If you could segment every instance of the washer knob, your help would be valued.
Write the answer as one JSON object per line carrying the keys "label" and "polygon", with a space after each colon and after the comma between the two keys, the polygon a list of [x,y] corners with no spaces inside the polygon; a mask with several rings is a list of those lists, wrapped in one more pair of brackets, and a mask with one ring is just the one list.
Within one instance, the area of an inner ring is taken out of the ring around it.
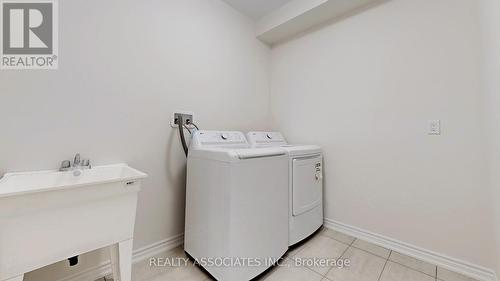
{"label": "washer knob", "polygon": [[228,135],[225,133],[223,133],[222,132],[221,137],[223,140],[227,140],[228,139]]}
{"label": "washer knob", "polygon": [[266,135],[268,139],[272,139],[274,137],[269,133]]}

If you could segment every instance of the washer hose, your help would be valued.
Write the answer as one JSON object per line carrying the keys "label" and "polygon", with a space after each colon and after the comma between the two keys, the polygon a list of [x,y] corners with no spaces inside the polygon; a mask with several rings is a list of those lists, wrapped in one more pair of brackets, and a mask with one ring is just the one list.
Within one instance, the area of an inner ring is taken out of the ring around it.
{"label": "washer hose", "polygon": [[188,152],[188,146],[187,146],[184,134],[183,119],[181,115],[180,117],[179,115],[177,123],[178,122],[179,133],[180,137],[184,152],[187,158]]}

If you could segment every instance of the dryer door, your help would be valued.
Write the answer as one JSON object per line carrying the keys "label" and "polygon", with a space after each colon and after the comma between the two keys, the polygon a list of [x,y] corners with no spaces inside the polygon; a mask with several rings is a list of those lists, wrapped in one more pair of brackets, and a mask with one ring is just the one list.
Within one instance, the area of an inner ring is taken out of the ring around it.
{"label": "dryer door", "polygon": [[316,155],[316,156],[297,158],[293,159],[292,176],[292,203],[293,215],[296,216],[306,212],[321,204],[322,198],[323,181],[322,168],[322,155]]}

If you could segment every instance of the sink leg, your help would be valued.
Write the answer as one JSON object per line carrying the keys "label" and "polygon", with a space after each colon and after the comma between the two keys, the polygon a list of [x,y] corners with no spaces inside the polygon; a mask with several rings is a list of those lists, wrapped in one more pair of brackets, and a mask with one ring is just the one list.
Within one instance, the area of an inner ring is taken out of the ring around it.
{"label": "sink leg", "polygon": [[133,239],[130,239],[111,246],[111,261],[113,273],[114,280],[119,281],[131,281],[132,257],[132,251]]}
{"label": "sink leg", "polygon": [[8,281],[23,281],[24,275],[20,275],[15,277],[5,280]]}

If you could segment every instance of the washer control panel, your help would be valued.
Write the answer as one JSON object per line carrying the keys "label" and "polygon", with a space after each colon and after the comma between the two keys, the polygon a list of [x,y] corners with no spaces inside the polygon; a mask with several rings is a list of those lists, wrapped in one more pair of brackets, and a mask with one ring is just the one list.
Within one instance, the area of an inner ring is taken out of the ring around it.
{"label": "washer control panel", "polygon": [[280,146],[287,145],[287,143],[283,136],[280,132],[248,132],[247,137],[249,142],[252,147],[259,147]]}
{"label": "washer control panel", "polygon": [[244,148],[248,147],[248,143],[243,133],[236,131],[213,131],[199,130],[201,131],[196,131],[193,137],[193,144],[199,147],[234,147],[238,148],[239,147]]}

